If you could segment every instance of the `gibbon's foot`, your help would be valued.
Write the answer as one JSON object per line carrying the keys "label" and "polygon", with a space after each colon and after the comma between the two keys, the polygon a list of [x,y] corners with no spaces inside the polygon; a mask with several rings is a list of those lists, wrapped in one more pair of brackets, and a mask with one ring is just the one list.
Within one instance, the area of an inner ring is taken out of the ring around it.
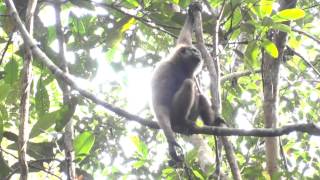
{"label": "gibbon's foot", "polygon": [[179,162],[183,162],[184,158],[183,151],[182,147],[176,142],[170,142],[169,145],[169,153],[172,159],[172,161]]}
{"label": "gibbon's foot", "polygon": [[221,116],[217,116],[215,119],[214,123],[212,124],[215,126],[219,126],[223,124],[227,125],[225,121]]}

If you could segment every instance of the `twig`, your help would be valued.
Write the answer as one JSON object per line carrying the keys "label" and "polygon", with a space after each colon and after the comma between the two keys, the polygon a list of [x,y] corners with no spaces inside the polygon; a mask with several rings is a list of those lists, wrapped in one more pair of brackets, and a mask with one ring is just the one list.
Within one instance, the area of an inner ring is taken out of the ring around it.
{"label": "twig", "polygon": [[[0,61],[0,66],[2,64],[4,57],[7,51],[9,46],[12,41],[13,34],[15,30],[12,30],[10,33],[9,38],[3,50]],[[14,27],[13,29],[15,29]]]}
{"label": "twig", "polygon": [[[99,6],[106,7],[106,8],[110,8],[119,12],[127,16],[133,17],[135,19],[139,21],[147,26],[165,33],[175,38],[179,38],[176,35],[166,30],[159,27],[159,26],[160,25],[154,22],[150,22],[150,21],[138,16],[128,13],[124,11],[112,4],[103,3],[93,2],[91,2]],[[174,27],[163,25],[161,25],[162,27],[167,26],[165,27],[169,27],[173,29],[177,29]],[[150,23],[153,23],[157,25],[159,25],[157,26],[155,26]]]}
{"label": "twig", "polygon": [[293,31],[306,36],[313,40],[319,44],[320,44],[320,40],[316,37],[304,31],[303,31],[296,29],[292,29],[292,31]]}
{"label": "twig", "polygon": [[308,66],[312,68],[315,73],[320,77],[320,72],[307,60],[299,53],[295,51],[291,48],[289,46],[285,46],[292,52],[293,52],[293,54],[297,56],[303,60]]}
{"label": "twig", "polygon": [[239,72],[235,72],[222,76],[220,80],[221,84],[223,84],[225,82],[234,78],[237,78],[245,76],[256,73],[260,73],[262,71],[259,69],[254,70],[250,71],[251,70]]}

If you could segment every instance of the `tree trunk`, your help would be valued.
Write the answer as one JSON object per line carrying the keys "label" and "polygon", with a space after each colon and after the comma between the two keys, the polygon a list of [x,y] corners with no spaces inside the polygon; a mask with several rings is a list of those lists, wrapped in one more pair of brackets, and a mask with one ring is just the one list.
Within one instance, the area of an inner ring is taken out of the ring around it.
{"label": "tree trunk", "polygon": [[[279,70],[283,55],[283,51],[285,46],[287,37],[287,33],[280,31],[276,31],[269,37],[276,45],[279,52],[279,55],[277,59],[275,59],[266,53],[263,54],[262,67],[262,73],[263,89],[264,101],[263,105],[265,128],[276,128],[278,120],[278,98],[279,89],[278,85],[279,79]],[[277,137],[269,137],[271,138],[266,138],[265,142],[266,156],[267,170],[270,176],[270,177],[274,178],[277,174],[278,170],[278,165],[277,163],[279,155],[279,145]],[[296,6],[296,0],[280,0],[280,10],[292,8]],[[289,25],[289,22],[285,22],[285,24]]]}

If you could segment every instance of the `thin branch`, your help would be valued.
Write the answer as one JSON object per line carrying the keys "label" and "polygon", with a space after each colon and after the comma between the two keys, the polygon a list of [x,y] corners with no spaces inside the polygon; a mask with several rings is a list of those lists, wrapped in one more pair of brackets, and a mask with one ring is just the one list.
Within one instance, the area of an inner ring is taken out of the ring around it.
{"label": "thin branch", "polygon": [[[144,24],[149,27],[153,29],[156,29],[169,35],[177,39],[178,37],[174,34],[166,30],[159,27],[159,26],[164,27],[172,28],[173,29],[177,29],[174,27],[163,25],[159,25],[158,23],[152,22],[141,17],[128,13],[124,11],[112,4],[103,3],[93,2],[91,2],[99,6],[109,8],[117,11],[125,15],[133,18]],[[153,23],[157,25],[157,26],[150,24]]]}
{"label": "thin branch", "polygon": [[251,70],[239,72],[235,72],[222,76],[220,80],[221,84],[222,84],[227,81],[230,80],[234,79],[232,78],[237,78],[250,75],[250,74],[259,73],[262,71],[259,69],[254,70],[250,71]]}
{"label": "thin branch", "polygon": [[[10,33],[9,38],[3,50],[0,61],[0,66],[2,64],[4,57],[7,51],[9,46],[12,41],[13,34],[15,30],[12,30]],[[15,29],[14,27],[13,29]]]}
{"label": "thin branch", "polygon": [[[74,115],[77,104],[77,102],[76,98],[71,98],[70,88],[66,83],[62,81],[58,81],[59,87],[61,88],[63,95],[63,104],[68,104],[69,106],[68,112],[66,116],[64,118],[67,123],[64,129],[64,137],[65,155],[66,169],[67,179],[70,180],[76,179],[76,171],[74,159],[75,159],[75,154],[73,144],[74,132],[72,116]],[[54,3],[55,14],[56,24],[56,31],[59,47],[59,59],[58,63],[62,70],[65,74],[69,74],[69,71],[67,62],[65,56],[65,40],[61,19],[61,5],[58,1],[58,3]]]}
{"label": "thin branch", "polygon": [[306,36],[313,40],[319,44],[320,44],[320,40],[316,37],[304,31],[296,29],[292,29],[292,31],[293,31]]}
{"label": "thin branch", "polygon": [[289,46],[285,46],[292,52],[293,52],[293,54],[297,56],[303,60],[308,66],[312,68],[315,73],[320,77],[320,72],[307,60],[299,53],[295,51],[291,48]]}

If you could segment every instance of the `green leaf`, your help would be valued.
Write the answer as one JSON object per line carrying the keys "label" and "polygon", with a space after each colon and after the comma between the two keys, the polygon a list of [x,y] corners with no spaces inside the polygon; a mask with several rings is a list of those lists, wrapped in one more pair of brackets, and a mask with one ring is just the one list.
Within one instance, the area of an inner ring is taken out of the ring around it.
{"label": "green leaf", "polygon": [[258,60],[258,57],[260,52],[259,49],[259,44],[258,46],[257,41],[250,41],[248,45],[247,46],[245,53],[245,62],[248,67],[252,68],[257,67],[258,63],[257,64]]}
{"label": "green leaf", "polygon": [[274,58],[278,58],[278,50],[275,44],[271,41],[267,39],[265,39],[262,43],[262,45],[268,54]]}
{"label": "green leaf", "polygon": [[4,105],[0,104],[0,118],[4,120],[4,121],[7,120],[8,120],[8,113],[6,107]]}
{"label": "green leaf", "polygon": [[260,10],[259,8],[260,12],[261,17],[269,16],[272,12],[272,11],[274,0],[261,0],[259,4]]}
{"label": "green leaf", "polygon": [[1,91],[0,96],[0,101],[1,101],[7,98],[7,97],[11,90],[11,86],[8,84],[4,83],[0,83],[0,93]]}
{"label": "green leaf", "polygon": [[35,102],[36,110],[39,116],[42,116],[43,114],[48,112],[50,106],[50,102],[48,93],[43,82],[42,78],[39,79],[37,86],[37,91],[35,97]]}
{"label": "green leaf", "polygon": [[281,22],[293,20],[299,19],[304,17],[305,15],[305,14],[304,10],[298,8],[295,8],[291,9],[287,9],[283,10],[272,16],[273,21],[276,22]]}
{"label": "green leaf", "polygon": [[245,32],[250,34],[254,33],[255,29],[255,26],[250,23],[242,23],[241,25],[240,23],[240,28],[241,32]]}
{"label": "green leaf", "polygon": [[58,121],[64,117],[67,110],[68,110],[68,106],[65,105],[58,110],[49,113],[41,114],[43,115],[39,116],[39,119],[32,128],[30,135],[30,138],[36,137],[38,135],[42,133]]}
{"label": "green leaf", "polygon": [[193,174],[198,178],[196,179],[203,180],[205,179],[203,175],[197,170],[192,170]]}
{"label": "green leaf", "polygon": [[0,144],[1,142],[3,137],[4,123],[4,117],[3,119],[2,114],[0,111]]}
{"label": "green leaf", "polygon": [[147,161],[145,161],[137,161],[133,163],[133,167],[136,169],[138,169],[142,167],[142,165],[143,167],[146,162]]}
{"label": "green leaf", "polygon": [[148,155],[149,152],[148,149],[147,145],[142,141],[140,139],[138,136],[133,136],[132,135],[131,140],[137,149],[137,152],[140,158],[142,159],[146,159]]}
{"label": "green leaf", "polygon": [[291,27],[287,25],[279,23],[274,24],[272,25],[272,29],[276,29],[284,32],[289,33],[291,32]]}
{"label": "green leaf", "polygon": [[11,170],[8,164],[4,158],[3,157],[2,152],[0,155],[0,170],[1,168],[0,173],[0,177],[3,177],[1,178],[5,177],[10,174]]}
{"label": "green leaf", "polygon": [[59,132],[61,131],[70,120],[74,114],[77,104],[77,98],[73,97],[75,98],[71,98],[69,102],[66,103],[68,104],[64,104],[64,106],[62,110],[61,115],[60,117],[55,119],[56,127],[55,125],[55,130]]}
{"label": "green leaf", "polygon": [[89,153],[94,144],[95,140],[94,134],[88,131],[86,131],[78,135],[74,140],[74,146],[76,159],[82,161]]}
{"label": "green leaf", "polygon": [[6,65],[4,68],[5,72],[5,74],[4,81],[8,84],[12,85],[16,80],[17,82],[18,76],[18,63],[13,59],[11,59]]}

